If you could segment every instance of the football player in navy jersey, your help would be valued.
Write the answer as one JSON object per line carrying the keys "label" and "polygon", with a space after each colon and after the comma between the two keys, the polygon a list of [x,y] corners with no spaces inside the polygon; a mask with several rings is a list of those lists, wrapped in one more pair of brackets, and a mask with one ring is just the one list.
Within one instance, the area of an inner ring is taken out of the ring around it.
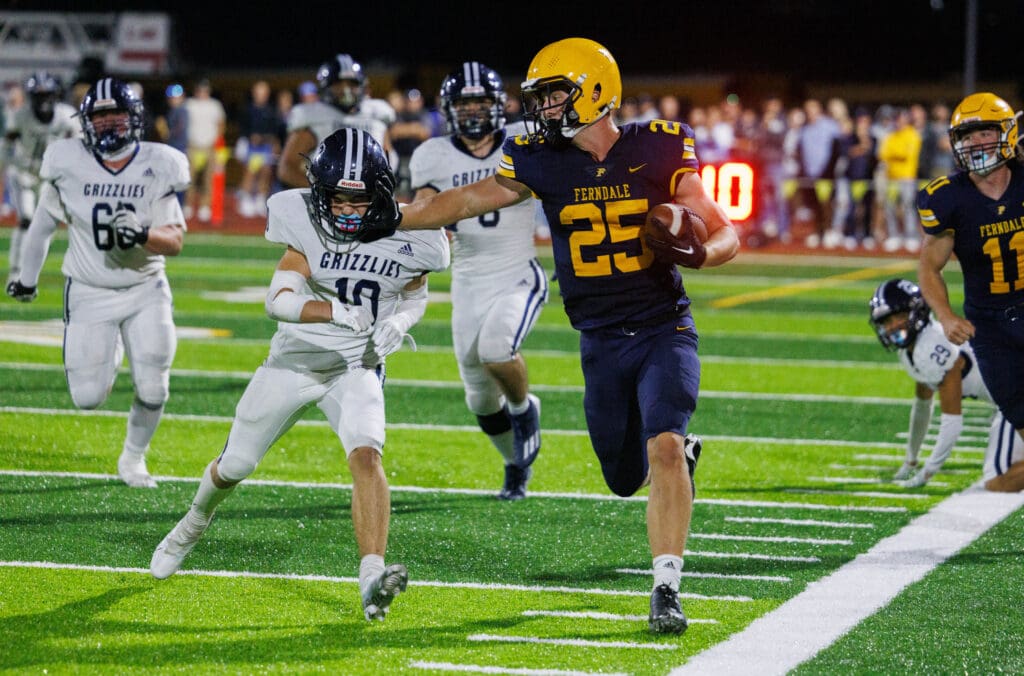
{"label": "football player in navy jersey", "polygon": [[[919,283],[924,296],[950,341],[959,346],[970,339],[983,378],[996,404],[1017,431],[1024,436],[1024,306],[1024,173],[1017,159],[1018,125],[1016,113],[1004,100],[989,92],[968,95],[954,110],[949,131],[955,163],[960,172],[935,179],[921,190],[916,201],[925,235],[919,261]],[[964,297],[963,318],[952,310],[942,271],[954,252],[963,271]],[[1014,492],[1024,489],[1024,463],[1018,463],[985,484],[990,490]]]}
{"label": "football player in navy jersey", "polygon": [[[545,46],[533,59],[522,87],[527,122],[533,132],[506,140],[497,175],[407,205],[398,219],[404,229],[436,228],[538,196],[550,224],[556,271],[564,306],[572,325],[581,332],[581,359],[585,380],[584,404],[590,437],[608,486],[618,495],[629,496],[650,482],[646,527],[655,571],[649,625],[655,633],[680,633],[688,626],[677,597],[682,560],[692,509],[692,476],[701,442],[685,432],[697,402],[700,372],[695,325],[677,264],[694,269],[721,265],[734,257],[739,247],[737,234],[721,207],[706,194],[700,181],[692,129],[679,122],[656,120],[617,127],[610,114],[620,103],[622,91],[618,65],[607,49],[590,39],[568,38]],[[709,237],[704,243],[691,233],[667,244],[644,230],[646,213],[653,205],[671,201],[687,205],[705,220]],[[396,223],[371,213],[374,226],[385,230]]]}

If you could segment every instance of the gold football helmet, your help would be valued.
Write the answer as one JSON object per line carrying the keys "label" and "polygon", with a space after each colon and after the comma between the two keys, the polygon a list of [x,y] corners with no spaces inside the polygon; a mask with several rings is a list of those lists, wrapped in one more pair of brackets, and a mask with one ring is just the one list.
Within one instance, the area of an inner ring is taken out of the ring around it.
{"label": "gold football helmet", "polygon": [[[1016,148],[1018,140],[1018,129],[1017,116],[1013,110],[1004,100],[992,93],[982,92],[972,94],[963,99],[952,114],[949,132],[954,158],[958,167],[964,171],[977,173],[983,176],[987,175],[1016,156]],[[999,140],[992,143],[964,145],[965,138],[972,132],[985,128],[997,130],[999,134]]]}
{"label": "gold football helmet", "polygon": [[[540,50],[530,64],[526,79],[521,85],[526,122],[532,126],[532,133],[539,134],[549,143],[557,147],[566,147],[578,132],[605,116],[620,104],[622,88],[619,69],[615,60],[607,49],[595,41],[583,38],[568,38],[550,44]],[[546,112],[561,109],[561,116],[547,117]],[[552,96],[556,92],[562,92],[568,96]]]}

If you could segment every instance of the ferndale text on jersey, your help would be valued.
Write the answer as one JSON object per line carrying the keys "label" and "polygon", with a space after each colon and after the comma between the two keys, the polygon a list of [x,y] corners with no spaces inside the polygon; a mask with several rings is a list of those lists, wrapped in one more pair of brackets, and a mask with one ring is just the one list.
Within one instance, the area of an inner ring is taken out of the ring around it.
{"label": "ferndale text on jersey", "polygon": [[140,184],[95,183],[94,183],[87,183],[83,185],[83,196],[89,197],[144,198],[146,185]]}
{"label": "ferndale text on jersey", "polygon": [[399,278],[402,268],[400,262],[382,257],[357,253],[344,253],[324,252],[320,259],[319,267],[323,269],[356,271],[379,275],[385,277]]}
{"label": "ferndale text on jersey", "polygon": [[609,186],[578,187],[573,189],[574,201],[578,203],[583,202],[592,202],[631,198],[630,184],[619,184],[621,185]]}
{"label": "ferndale text on jersey", "polygon": [[1019,217],[1010,220],[987,224],[980,226],[980,235],[985,238],[997,235],[1024,230],[1024,219]]}

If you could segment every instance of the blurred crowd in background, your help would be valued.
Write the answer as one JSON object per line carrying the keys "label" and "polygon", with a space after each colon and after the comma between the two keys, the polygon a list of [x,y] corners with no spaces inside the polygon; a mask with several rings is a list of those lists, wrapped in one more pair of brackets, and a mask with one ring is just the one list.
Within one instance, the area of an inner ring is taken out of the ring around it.
{"label": "blurred crowd in background", "polygon": [[[920,236],[914,201],[917,190],[931,179],[954,171],[947,133],[951,107],[943,101],[906,106],[864,105],[839,99],[792,102],[776,98],[748,102],[729,94],[715,105],[687,105],[685,96],[626,96],[616,114],[619,124],[657,119],[686,122],[693,129],[702,165],[742,160],[756,169],[756,216],[744,226],[749,240],[848,250],[917,251]],[[202,79],[188,85],[173,82],[161,92],[145,92],[134,83],[147,108],[146,140],[165,142],[189,154],[194,182],[185,198],[186,215],[197,227],[223,219],[210,208],[218,176],[225,186],[224,210],[240,218],[265,217],[267,196],[282,188],[275,171],[286,136],[286,121],[292,106],[321,97],[316,82],[305,81],[292,88],[272,88],[267,80],[253,81],[243,104],[225,107],[213,83]],[[434,94],[413,89],[393,89],[382,96],[396,112],[388,131],[391,157],[400,179],[400,200],[413,198],[406,164],[417,144],[448,132]],[[10,82],[2,91],[5,117],[26,103],[22,85]],[[88,82],[68,86],[64,99],[76,108]],[[508,96],[507,122],[522,119],[519,97]],[[2,200],[2,215],[11,211],[8,201]]]}

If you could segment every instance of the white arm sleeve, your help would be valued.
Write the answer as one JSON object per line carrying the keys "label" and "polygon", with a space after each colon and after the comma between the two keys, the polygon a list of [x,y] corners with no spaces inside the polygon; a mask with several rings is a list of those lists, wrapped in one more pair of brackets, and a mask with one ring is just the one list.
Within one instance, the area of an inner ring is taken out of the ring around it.
{"label": "white arm sleeve", "polygon": [[265,308],[269,317],[276,320],[296,323],[301,321],[301,313],[307,301],[316,300],[312,297],[300,294],[299,291],[305,287],[306,279],[302,274],[289,270],[275,270],[266,299]]}
{"label": "white arm sleeve", "polygon": [[425,283],[416,289],[408,292],[402,290],[401,299],[397,305],[395,314],[389,318],[401,332],[405,333],[423,317],[428,301],[428,295],[427,284]]}
{"label": "white arm sleeve", "polygon": [[963,428],[963,416],[959,414],[942,414],[940,420],[940,427],[937,439],[924,468],[932,475],[938,471],[951,454],[954,446]]}
{"label": "white arm sleeve", "polygon": [[933,403],[931,398],[925,399],[915,398],[910,415],[910,423],[906,453],[906,461],[912,465],[916,462],[932,416]]}
{"label": "white arm sleeve", "polygon": [[46,181],[42,186],[38,205],[29,228],[22,245],[20,282],[24,287],[37,287],[41,270],[47,256],[51,239],[58,226],[58,222],[51,213],[60,213],[61,209],[59,198],[53,185]]}

